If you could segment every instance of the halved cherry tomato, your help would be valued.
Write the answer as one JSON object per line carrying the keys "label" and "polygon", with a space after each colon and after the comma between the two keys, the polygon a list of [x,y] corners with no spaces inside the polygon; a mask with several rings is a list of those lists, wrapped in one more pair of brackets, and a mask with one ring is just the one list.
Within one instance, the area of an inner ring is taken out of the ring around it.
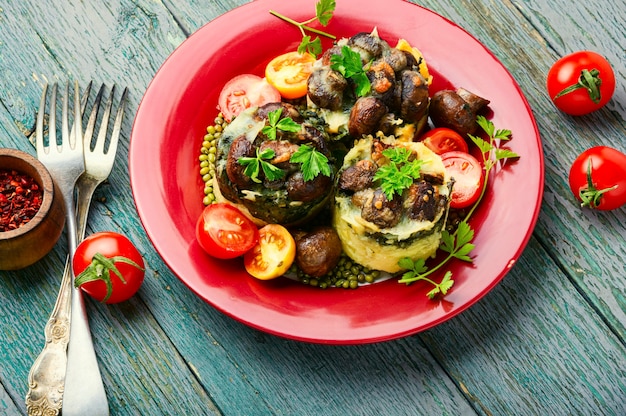
{"label": "halved cherry tomato", "polygon": [[579,155],[572,164],[568,177],[571,190],[577,199],[585,206],[593,209],[604,210],[611,210],[626,205],[626,155],[616,149],[605,146],[596,146],[586,150]]}
{"label": "halved cherry tomato", "polygon": [[269,280],[280,276],[286,273],[291,266],[295,258],[296,250],[296,244],[294,239],[286,228],[278,224],[269,224],[262,227],[259,231],[259,241],[253,248],[244,254],[244,265],[249,274],[257,278],[263,280]]}
{"label": "halved cherry tomato", "polygon": [[74,254],[72,263],[75,276],[75,285],[98,301],[109,304],[117,303],[127,300],[135,294],[143,283],[145,274],[143,258],[137,249],[127,237],[115,232],[104,231],[92,234],[83,240],[78,246]]}
{"label": "halved cherry tomato", "polygon": [[268,82],[272,85],[280,92],[281,96],[287,99],[293,99],[305,96],[307,92],[307,82],[312,70],[312,66],[315,60],[314,56],[307,53],[301,54],[297,52],[289,52],[278,56],[270,61],[265,70],[265,75]]}
{"label": "halved cherry tomato", "polygon": [[279,92],[263,78],[250,74],[243,74],[235,77],[226,83],[222,90],[218,99],[218,108],[223,114],[225,119],[229,122],[236,116],[247,108],[261,106],[268,103],[281,101],[281,97]]}
{"label": "halved cherry tomato", "polygon": [[579,51],[565,56],[554,63],[548,72],[546,84],[548,93],[557,108],[570,115],[584,115],[601,108],[611,99],[615,89],[615,74],[609,63],[603,56],[591,51]]}
{"label": "halved cherry tomato", "polygon": [[482,166],[478,160],[470,154],[458,151],[452,151],[441,155],[442,160],[446,169],[455,182],[452,189],[451,198],[451,208],[465,208],[476,202],[480,195],[484,181],[484,171]]}
{"label": "halved cherry tomato", "polygon": [[240,256],[252,248],[257,242],[259,237],[257,228],[253,222],[237,208],[227,203],[216,203],[207,206],[203,211],[197,222],[196,231],[196,237],[201,247],[209,254],[214,257],[224,259],[228,259]]}
{"label": "halved cherry tomato", "polygon": [[440,155],[447,152],[454,151],[468,152],[468,145],[464,138],[457,132],[451,129],[443,127],[435,128],[424,133],[419,140],[423,142],[424,145],[434,152]]}

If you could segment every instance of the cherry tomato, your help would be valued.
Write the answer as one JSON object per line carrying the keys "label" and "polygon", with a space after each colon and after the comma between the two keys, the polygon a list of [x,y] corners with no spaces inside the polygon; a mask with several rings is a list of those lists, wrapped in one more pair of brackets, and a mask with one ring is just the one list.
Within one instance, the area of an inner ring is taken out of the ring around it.
{"label": "cherry tomato", "polygon": [[421,136],[420,141],[422,141],[424,145],[434,152],[440,155],[447,152],[454,151],[468,152],[468,145],[464,138],[457,132],[451,129],[443,127],[439,127],[428,131]]}
{"label": "cherry tomato", "polygon": [[582,206],[600,210],[611,210],[626,205],[626,155],[615,149],[604,146],[597,146],[586,150],[579,155],[572,164],[569,174],[569,181],[570,189],[578,200],[582,202]]}
{"label": "cherry tomato", "polygon": [[278,56],[270,61],[266,68],[265,72],[266,80],[279,91],[281,96],[287,99],[293,99],[305,96],[307,92],[307,81],[312,71],[312,67],[315,60],[314,56],[307,53],[301,54],[297,52],[289,52]]}
{"label": "cherry tomato", "polygon": [[72,262],[75,279],[74,284],[97,300],[109,304],[125,301],[135,294],[143,283],[145,272],[143,258],[131,241],[123,235],[113,232],[98,232],[87,237],[77,247]]}
{"label": "cherry tomato", "polygon": [[611,98],[615,89],[615,75],[609,63],[603,56],[591,51],[579,51],[563,57],[554,63],[547,74],[547,86],[548,94],[558,109],[570,115],[584,115],[603,107]]}
{"label": "cherry tomato", "polygon": [[269,280],[280,276],[286,273],[291,266],[295,258],[296,252],[296,244],[294,239],[286,228],[278,224],[269,224],[262,227],[259,231],[259,241],[253,248],[244,254],[244,265],[249,274],[261,280]]}
{"label": "cherry tomato", "polygon": [[222,259],[231,259],[242,255],[253,247],[258,241],[258,230],[254,223],[244,214],[237,208],[227,203],[217,203],[206,206],[197,222],[196,231],[196,238],[203,249],[209,254],[214,257]]}
{"label": "cherry tomato", "polygon": [[470,154],[458,151],[452,151],[441,155],[442,160],[446,169],[454,180],[451,196],[451,208],[466,208],[476,202],[481,193],[484,181],[484,171],[482,166],[478,160]]}
{"label": "cherry tomato", "polygon": [[247,108],[261,106],[268,103],[281,101],[280,93],[264,79],[258,76],[250,74],[243,74],[235,77],[228,81],[222,90],[218,99],[218,108],[223,114],[225,119],[229,122],[237,115]]}

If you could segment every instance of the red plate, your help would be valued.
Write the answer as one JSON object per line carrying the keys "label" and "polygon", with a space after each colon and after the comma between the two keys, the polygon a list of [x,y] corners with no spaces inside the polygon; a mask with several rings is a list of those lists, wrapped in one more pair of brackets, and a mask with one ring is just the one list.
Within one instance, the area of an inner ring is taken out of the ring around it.
{"label": "red plate", "polygon": [[315,2],[286,2],[282,0],[257,0],[229,12],[204,26],[186,40],[165,62],[146,91],[135,118],[130,145],[130,176],[137,209],[149,237],[168,266],[193,292],[222,312],[252,327],[283,337],[316,343],[353,344],[383,341],[414,334],[438,324],[462,312],[492,289],[513,266],[530,238],[539,212],[543,191],[543,153],[536,125],[527,102],[517,84],[498,60],[474,38],[453,23],[426,9],[401,0],[364,3],[360,0],[338,0],[336,10],[327,31],[344,38],[377,27],[381,37],[393,45],[402,37],[421,50],[434,76],[433,90],[459,85],[490,100],[495,127],[511,129],[514,137],[509,146],[522,158],[497,174],[486,197],[470,223],[476,231],[473,265],[456,261],[450,264],[456,284],[443,301],[429,301],[426,296],[428,285],[419,283],[407,286],[392,280],[352,290],[337,289],[321,290],[285,280],[262,282],[247,275],[240,260],[220,261],[206,255],[195,240],[194,227],[203,207],[201,202],[203,183],[198,172],[198,155],[205,130],[217,114],[216,103],[221,87],[232,77],[243,72],[262,74],[266,63],[277,55],[297,48],[301,38],[297,29],[269,14],[270,8],[301,22],[315,14]]}

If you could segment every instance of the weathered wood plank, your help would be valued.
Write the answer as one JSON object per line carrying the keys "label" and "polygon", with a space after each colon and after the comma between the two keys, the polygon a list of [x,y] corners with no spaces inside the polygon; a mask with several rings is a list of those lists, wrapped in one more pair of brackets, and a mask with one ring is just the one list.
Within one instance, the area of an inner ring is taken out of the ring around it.
{"label": "weathered wood plank", "polygon": [[[624,409],[619,394],[626,389],[623,347],[602,321],[612,322],[614,332],[623,338],[624,282],[610,279],[623,274],[623,211],[606,215],[581,214],[570,198],[565,178],[569,161],[584,145],[579,136],[598,144],[603,137],[624,137],[623,91],[603,112],[575,121],[556,112],[544,93],[542,75],[557,56],[582,40],[593,46],[593,36],[573,36],[582,24],[582,15],[570,4],[558,15],[539,2],[498,3],[485,1],[459,4],[432,0],[423,4],[459,23],[494,51],[518,80],[536,114],[546,150],[546,199],[532,245],[503,283],[477,305],[453,320],[421,335],[382,344],[348,347],[317,346],[284,340],[255,331],[221,314],[195,297],[163,264],[144,234],[134,209],[127,174],[127,143],[133,117],[127,117],[123,129],[124,142],[112,178],[97,191],[90,230],[127,230],[151,266],[140,296],[125,304],[107,308],[88,302],[94,336],[114,414],[204,414],[211,411],[229,414],[472,414],[524,413],[536,408],[552,415],[568,408],[589,413],[619,414]],[[0,12],[0,104],[0,130],[8,130],[0,144],[28,148],[19,133],[31,127],[43,79],[91,78],[131,85],[132,89],[128,115],[134,114],[142,94],[158,67],[185,36],[241,1],[195,2],[163,2],[123,1],[106,4],[94,1],[45,4],[31,0],[2,5]],[[0,405],[16,413],[12,401],[22,406],[27,370],[41,346],[43,324],[54,300],[65,253],[63,240],[38,267],[0,275],[0,331],[3,337],[0,376],[6,396],[0,391]],[[606,2],[615,17],[608,29],[596,29],[604,47],[619,55],[620,32],[623,10]],[[578,238],[577,233],[592,226],[603,233]],[[41,14],[42,7],[57,14],[57,19]],[[596,260],[594,253],[605,253],[610,259]],[[18,333],[16,328],[26,324],[34,328]],[[40,275],[43,270],[54,270],[58,273]],[[75,51],[85,51],[81,60]],[[594,307],[604,316],[596,317]]]}
{"label": "weathered wood plank", "polygon": [[620,415],[626,412],[624,393],[626,389],[626,349],[549,257],[544,254],[543,248],[534,238],[517,264],[499,286],[478,303],[455,319],[425,332],[421,337],[461,386],[469,391],[476,407],[492,414],[507,414],[513,409],[520,415],[551,414],[558,408],[562,414],[595,414]]}

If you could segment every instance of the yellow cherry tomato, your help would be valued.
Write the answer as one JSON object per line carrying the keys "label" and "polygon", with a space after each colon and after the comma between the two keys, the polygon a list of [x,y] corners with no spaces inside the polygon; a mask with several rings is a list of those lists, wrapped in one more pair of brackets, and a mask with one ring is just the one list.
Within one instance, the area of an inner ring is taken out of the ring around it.
{"label": "yellow cherry tomato", "polygon": [[270,61],[265,70],[265,76],[268,82],[277,89],[282,97],[288,99],[293,99],[305,96],[307,92],[307,82],[312,70],[313,63],[316,58],[312,55],[307,53],[301,54],[297,52],[289,52],[278,56]]}
{"label": "yellow cherry tomato", "polygon": [[416,48],[410,45],[409,42],[404,39],[400,39],[396,45],[396,49],[408,52],[412,54],[418,63],[418,68],[420,73],[427,81],[429,86],[432,82],[432,77],[429,72],[428,68],[421,52]]}
{"label": "yellow cherry tomato", "polygon": [[269,224],[262,227],[259,231],[259,238],[257,244],[251,249],[244,254],[244,265],[249,274],[259,279],[264,280],[274,279],[286,273],[291,266],[295,258],[296,250],[296,244],[294,239],[286,228],[277,224]]}

